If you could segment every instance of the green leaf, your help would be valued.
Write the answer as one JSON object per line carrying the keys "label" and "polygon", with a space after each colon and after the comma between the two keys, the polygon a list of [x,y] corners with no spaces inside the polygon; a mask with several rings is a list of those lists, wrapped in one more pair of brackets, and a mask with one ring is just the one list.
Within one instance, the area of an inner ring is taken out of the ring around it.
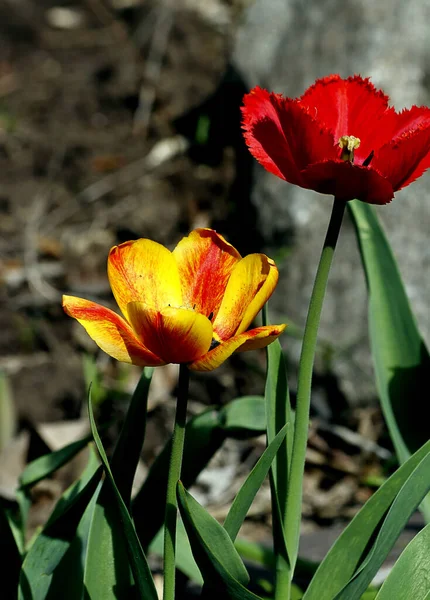
{"label": "green leaf", "polygon": [[[407,460],[412,453],[428,440],[429,436],[427,419],[423,419],[423,398],[429,396],[430,370],[430,357],[420,334],[406,294],[398,268],[392,251],[373,207],[363,202],[354,201],[347,204],[356,229],[362,261],[366,275],[369,294],[369,324],[370,338],[378,391],[386,422],[400,462]],[[430,518],[430,503],[427,510]]]}
{"label": "green leaf", "polygon": [[396,597],[401,598],[417,600],[424,600],[430,591],[430,581],[429,577],[430,569],[430,523],[423,530],[418,533],[408,545],[400,556],[377,595],[376,600],[391,600]]}
{"label": "green leaf", "polygon": [[211,592],[217,597],[221,598],[225,597],[234,600],[254,600],[258,597],[243,586],[249,582],[249,576],[230,538],[225,530],[185,489],[179,481],[178,486],[178,499],[180,511],[187,531],[195,559]]}
{"label": "green leaf", "polygon": [[220,417],[223,423],[223,428],[227,434],[235,437],[245,435],[249,436],[249,432],[264,432],[266,428],[266,421],[264,397],[260,396],[245,396],[230,402],[220,410]]}
{"label": "green leaf", "polygon": [[242,525],[248,511],[256,495],[268,473],[273,460],[283,441],[287,431],[288,425],[285,425],[275,437],[266,449],[248,476],[235,498],[228,513],[223,526],[232,540],[234,541]]}
{"label": "green leaf", "polygon": [[102,377],[94,356],[89,354],[82,354],[82,361],[83,373],[85,385],[85,389],[89,389],[90,386],[92,391],[93,404],[97,406],[103,402],[107,395],[102,383]]}
{"label": "green leaf", "polygon": [[[294,434],[294,414],[291,407],[285,360],[279,340],[267,346],[267,370],[265,394],[266,406],[267,434],[268,443],[270,444],[282,427],[286,426],[287,430],[285,439],[278,452],[272,464],[270,475],[274,545],[277,558],[277,573],[283,572],[286,578],[290,578],[291,563],[290,561],[284,523],[288,492],[288,484],[292,453],[292,445]],[[263,310],[263,325],[269,324],[267,303]]]}
{"label": "green leaf", "polygon": [[[61,600],[74,600],[83,598],[84,592],[84,575],[86,555],[91,524],[96,504],[101,486],[100,484],[98,489],[90,501],[86,508],[76,531],[76,534],[63,558],[53,572],[51,583],[49,589],[49,599],[61,598]],[[67,580],[68,585],[64,586],[64,580]],[[97,461],[100,461],[97,454]]]}
{"label": "green leaf", "polygon": [[[202,585],[203,581],[200,571],[194,559],[191,548],[182,519],[180,517],[177,522],[176,543],[176,555],[175,559],[176,567],[186,575],[190,579],[197,584]],[[150,545],[150,551],[162,556],[163,556],[164,544],[164,528],[161,528]]]}
{"label": "green leaf", "polygon": [[[140,597],[146,600],[158,600],[157,594],[150,570],[145,556],[136,533],[135,528],[123,499],[117,487],[100,438],[97,429],[92,408],[91,396],[89,393],[88,408],[92,433],[106,473],[107,479],[110,484],[113,498],[116,502],[116,513],[110,510],[113,506],[109,492],[101,492],[100,499],[103,495],[104,502],[96,505],[105,510],[113,520],[113,524],[121,523],[126,544],[131,568]],[[101,548],[99,563],[113,563],[113,569],[117,568],[119,557],[118,552],[122,549],[108,544],[107,549],[112,550],[113,554],[109,556],[104,555],[102,551],[107,547]],[[118,589],[109,590],[107,595],[99,590],[103,581],[94,581],[94,573],[91,573],[91,583],[95,583],[95,589],[97,594],[105,599],[109,598],[122,597]],[[99,520],[103,531],[98,531],[94,526],[91,528],[90,537],[94,542],[106,540],[104,520]],[[87,586],[87,592],[91,598],[96,597]],[[92,571],[87,568],[86,573]],[[110,489],[105,486],[105,490]]]}
{"label": "green leaf", "polygon": [[54,452],[42,456],[31,462],[24,470],[20,477],[20,488],[29,488],[50,475],[72,459],[77,454],[88,445],[93,436],[87,436],[87,437],[72,443]]}
{"label": "green leaf", "polygon": [[145,367],[142,372],[139,382],[131,399],[129,408],[126,415],[125,421],[112,457],[111,464],[111,469],[118,489],[125,503],[128,504],[130,501],[133,482],[145,438],[148,395],[154,369],[153,368]]}
{"label": "green leaf", "polygon": [[101,478],[102,468],[97,461],[90,459],[88,465],[81,478],[67,490],[60,499],[47,523],[40,534],[36,538],[25,559],[22,568],[19,585],[19,600],[42,600],[47,597],[53,573],[69,548],[83,514],[89,502],[94,495]]}
{"label": "green leaf", "polygon": [[[256,563],[267,570],[273,570],[276,566],[276,558],[272,548],[269,548],[266,544],[255,542],[241,538],[237,538],[234,543],[235,547],[243,559],[247,561]],[[295,569],[295,575],[298,579],[308,581],[315,573],[320,563],[318,563],[304,559],[299,557]]]}
{"label": "green leaf", "polygon": [[[430,440],[393,474],[370,498],[338,538],[322,562],[304,595],[303,600],[332,600],[349,581],[362,563],[375,536],[381,527],[387,512],[402,488],[424,459],[430,455]],[[413,498],[410,506],[414,504]]]}
{"label": "green leaf", "polygon": [[18,587],[19,575],[22,562],[20,553],[12,529],[13,526],[10,521],[10,517],[8,513],[5,509],[1,500],[0,502],[0,530],[2,534],[0,537],[0,556],[7,557],[7,568],[2,569],[1,585],[1,589],[3,597],[8,598],[15,598]]}
{"label": "green leaf", "polygon": [[[84,572],[84,579],[86,591],[89,595],[100,594],[107,598],[116,596],[127,597],[133,594],[133,580],[128,557],[128,549],[123,526],[118,516],[117,498],[109,480],[105,480],[92,512],[88,533],[88,541]],[[145,368],[131,399],[123,427],[113,454],[111,464],[111,471],[124,502],[128,504],[130,500],[132,484],[145,436],[148,392],[153,369]],[[100,562],[101,553],[106,558]]]}
{"label": "green leaf", "polygon": [[411,516],[430,489],[430,453],[424,457],[404,484],[394,501],[383,523],[371,550],[357,572],[353,577],[336,596],[336,600],[359,600],[388,555],[395,542]]}
{"label": "green leaf", "polygon": [[111,486],[106,485],[105,480],[100,490],[92,511],[88,533],[83,576],[84,599],[102,598],[106,600],[114,600],[118,598],[128,598],[135,600],[134,583],[129,555],[129,551],[122,521],[120,515],[116,496]]}
{"label": "green leaf", "polygon": [[[255,435],[257,431],[261,431],[260,423],[264,416],[261,412],[261,404],[253,397],[245,397],[245,402],[240,398],[233,400],[220,410],[211,408],[189,420],[186,426],[182,473],[181,480],[185,486],[190,487],[228,436],[247,438]],[[148,547],[163,524],[165,496],[167,483],[167,476],[170,454],[171,440],[169,440],[153,464],[145,481],[132,503],[133,513],[136,530],[144,548]],[[253,418],[258,415],[258,423],[253,423],[249,416],[242,414],[246,406],[251,407]],[[150,520],[145,516],[151,515]]]}
{"label": "green leaf", "polygon": [[[132,503],[133,513],[136,530],[144,548],[147,548],[163,524],[164,518],[168,467],[170,459],[171,440],[169,440],[154,462],[144,483]],[[181,480],[185,486],[189,486],[193,484],[199,474],[204,468],[226,438],[226,435],[222,428],[218,410],[211,408],[206,411],[194,417],[187,423],[185,431],[185,439]]]}

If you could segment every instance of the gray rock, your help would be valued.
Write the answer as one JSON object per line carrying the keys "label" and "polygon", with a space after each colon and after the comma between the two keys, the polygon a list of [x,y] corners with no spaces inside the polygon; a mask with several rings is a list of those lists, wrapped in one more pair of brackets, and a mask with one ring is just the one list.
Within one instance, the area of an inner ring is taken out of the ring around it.
{"label": "gray rock", "polygon": [[[290,97],[299,96],[317,78],[336,72],[345,77],[357,73],[371,78],[374,84],[386,92],[397,110],[416,104],[430,104],[430,38],[428,31],[430,0],[410,0],[407,4],[401,0],[345,0],[341,2],[333,0],[257,0],[247,11],[238,36],[234,56],[235,64],[250,86],[259,85]],[[288,246],[292,240],[292,251],[282,263],[280,284],[271,303],[272,311],[303,327],[313,280],[331,209],[331,198],[292,186],[267,173],[257,165],[253,201],[258,208],[261,228],[269,247],[272,240],[285,239]],[[332,343],[336,351],[332,366],[348,399],[355,405],[376,396],[367,333],[367,295],[354,232],[350,220],[345,219],[330,278],[319,337]],[[398,194],[391,204],[377,209],[397,258],[410,300],[426,343],[430,340],[429,282],[430,264],[430,206],[429,193],[430,175],[427,174]],[[299,353],[299,343],[285,337],[283,341],[295,363]]]}

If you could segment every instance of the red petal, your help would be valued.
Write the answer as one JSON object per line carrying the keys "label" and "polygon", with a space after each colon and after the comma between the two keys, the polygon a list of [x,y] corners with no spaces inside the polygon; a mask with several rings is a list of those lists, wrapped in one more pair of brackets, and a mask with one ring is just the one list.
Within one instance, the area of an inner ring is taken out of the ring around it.
{"label": "red petal", "polygon": [[406,133],[381,149],[372,162],[372,166],[378,169],[391,183],[394,190],[394,192],[408,185],[424,173],[424,171],[430,167],[430,109],[428,112],[428,122],[423,124],[417,130]]}
{"label": "red petal", "polygon": [[138,240],[125,242],[111,249],[108,259],[108,275],[113,294],[123,314],[127,317],[127,303],[134,301],[141,301],[155,308],[161,308],[170,304],[180,306],[183,302],[179,277],[175,259],[170,251],[160,244],[148,239],[140,239]]}
{"label": "red petal", "polygon": [[239,334],[223,342],[215,348],[191,363],[188,368],[195,371],[211,371],[219,366],[235,352],[242,352],[265,347],[273,342],[284,330],[286,326],[284,323],[280,325],[273,325],[261,327],[245,332]]}
{"label": "red petal", "polygon": [[179,273],[183,296],[184,305],[189,308],[193,308],[207,317],[212,313],[212,319],[216,318],[227,284],[233,269],[241,257],[238,251],[221,236],[211,229],[196,229],[180,241],[173,252]]}
{"label": "red petal", "polygon": [[321,193],[331,194],[340,200],[348,200],[357,199],[374,204],[385,204],[391,201],[393,197],[393,187],[389,181],[373,168],[354,165],[349,162],[331,160],[315,163],[302,172],[309,188]]}
{"label": "red petal", "polygon": [[207,353],[211,343],[213,331],[211,322],[202,314],[182,308],[165,307],[161,312],[148,307],[140,302],[131,302],[127,308],[131,324],[138,335],[159,356],[167,363],[188,363]]}
{"label": "red petal", "polygon": [[102,350],[117,360],[128,363],[132,363],[139,366],[159,366],[166,363],[152,352],[139,340],[130,326],[124,319],[113,311],[91,301],[71,296],[64,295],[63,300],[63,307],[66,313],[77,320],[86,330],[89,335]]}
{"label": "red petal", "polygon": [[308,165],[327,158],[335,158],[340,153],[331,134],[326,130],[305,110],[295,101],[256,87],[244,97],[244,104],[242,108],[244,136],[251,153],[268,171],[291,183],[306,187],[300,171]]}
{"label": "red petal", "polygon": [[[369,155],[371,150],[374,150],[377,157],[378,151],[386,144],[390,143],[398,138],[402,138],[406,134],[422,128],[430,126],[430,109],[426,107],[420,107],[414,106],[397,113],[392,109],[387,110],[380,120],[375,123],[373,129],[363,141],[355,155],[358,160],[364,159]],[[375,161],[371,161],[373,166]]]}
{"label": "red petal", "polygon": [[[394,109],[388,107],[388,97],[381,91],[376,89],[370,81],[357,75],[344,79],[337,75],[332,75],[316,81],[304,94],[299,100],[299,104],[314,114],[319,123],[333,132],[335,143],[342,135],[352,135],[361,139],[361,144],[355,153],[356,159],[360,161],[365,160],[372,150],[376,150],[381,144],[378,140],[378,131],[382,131],[387,125],[391,132],[391,119],[395,114]],[[385,118],[390,122],[383,126]],[[382,119],[381,124],[377,123]]]}
{"label": "red petal", "polygon": [[214,330],[221,340],[225,340],[246,330],[273,292],[278,280],[278,271],[273,260],[262,254],[250,254],[237,263],[230,276],[218,314],[213,323]]}

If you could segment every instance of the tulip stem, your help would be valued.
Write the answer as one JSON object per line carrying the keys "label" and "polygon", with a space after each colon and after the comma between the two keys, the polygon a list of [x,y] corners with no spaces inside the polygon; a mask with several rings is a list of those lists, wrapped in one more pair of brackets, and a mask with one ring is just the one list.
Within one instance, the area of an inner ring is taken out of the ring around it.
{"label": "tulip stem", "polygon": [[177,511],[178,507],[176,491],[181,472],[184,443],[187,407],[189,380],[189,370],[186,365],[180,364],[176,413],[171,448],[171,454],[167,484],[165,518],[164,529],[164,577],[163,600],[174,600],[175,594],[175,566],[176,544]]}
{"label": "tulip stem", "polygon": [[290,563],[290,577],[287,583],[283,577],[276,589],[276,598],[286,600],[290,599],[290,587],[298,554],[301,518],[302,490],[308,434],[312,377],[318,330],[329,273],[345,210],[346,202],[334,199],[332,211],[312,291],[304,333],[298,375],[297,398],[291,463],[284,524],[286,533],[286,540]]}

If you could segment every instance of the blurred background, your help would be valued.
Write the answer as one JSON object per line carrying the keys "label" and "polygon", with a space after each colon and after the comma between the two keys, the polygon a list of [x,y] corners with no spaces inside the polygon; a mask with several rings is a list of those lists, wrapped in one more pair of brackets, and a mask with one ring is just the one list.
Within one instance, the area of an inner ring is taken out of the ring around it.
{"label": "blurred background", "polygon": [[[430,2],[426,0],[254,0],[0,0],[0,450],[0,496],[12,501],[18,475],[26,461],[84,435],[88,429],[84,406],[88,382],[96,380],[100,419],[111,424],[106,443],[115,441],[129,397],[138,379],[139,369],[117,364],[101,353],[76,322],[62,314],[61,296],[64,291],[114,307],[106,275],[106,258],[111,245],[145,236],[172,247],[194,227],[214,227],[244,254],[263,250],[276,260],[282,277],[271,303],[271,320],[290,324],[282,341],[289,365],[293,402],[300,343],[311,287],[330,211],[331,198],[294,187],[263,171],[249,155],[241,135],[239,110],[244,92],[257,85],[295,98],[318,78],[333,73],[368,76],[389,95],[396,109],[430,103]],[[356,512],[394,463],[376,396],[368,344],[366,289],[353,230],[348,218],[344,223],[324,310],[314,379],[313,412],[304,503],[304,548],[309,558],[321,558],[338,528]],[[430,204],[428,174],[399,194],[390,206],[377,208],[397,258],[424,338],[429,341]],[[192,376],[189,414],[196,414],[209,404],[219,405],[244,394],[262,394],[264,389],[265,351],[234,357],[214,373]],[[242,478],[264,448],[263,436],[247,441],[228,440],[199,481],[198,496],[221,518]],[[157,370],[150,398],[148,433],[141,468],[141,477],[166,440],[173,416],[177,368],[171,365]],[[39,484],[33,527],[43,522],[61,491],[76,474],[66,471],[56,480]],[[263,540],[270,536],[270,506],[268,490],[262,490],[251,514],[249,536]]]}

